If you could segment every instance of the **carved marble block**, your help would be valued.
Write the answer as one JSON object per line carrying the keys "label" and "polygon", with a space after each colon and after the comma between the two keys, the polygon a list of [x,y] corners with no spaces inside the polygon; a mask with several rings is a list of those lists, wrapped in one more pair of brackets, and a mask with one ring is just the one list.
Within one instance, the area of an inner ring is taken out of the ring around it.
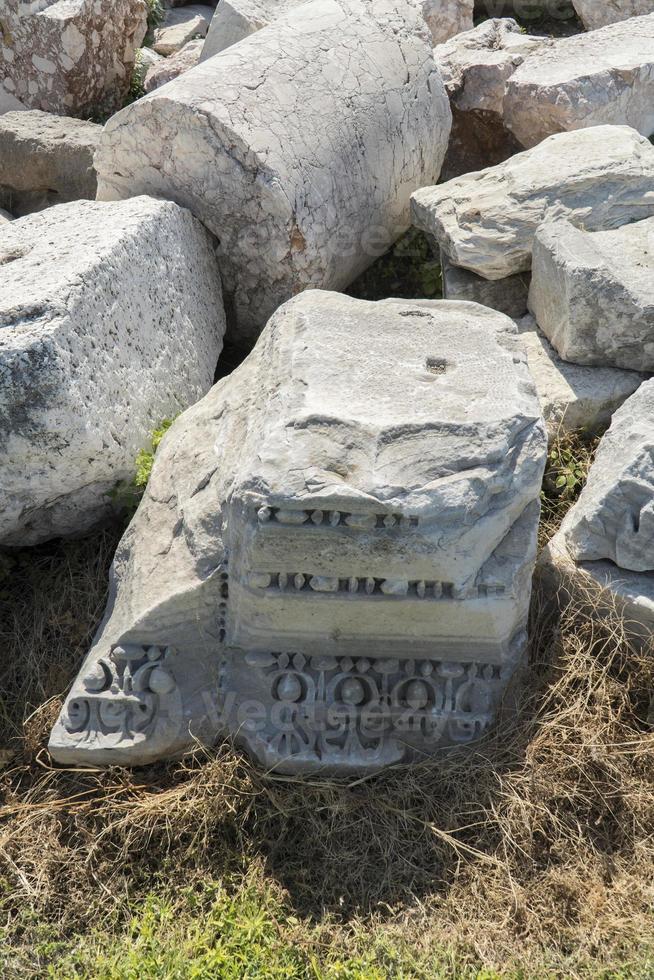
{"label": "carved marble block", "polygon": [[139,764],[181,753],[201,741],[230,736],[265,766],[287,771],[369,771],[480,737],[492,723],[504,689],[523,656],[547,440],[538,400],[511,319],[475,304],[440,301],[371,303],[324,291],[307,291],[277,310],[245,363],[178,419],[161,444],[146,495],[116,554],[106,618],[51,736],[50,751],[60,763]]}

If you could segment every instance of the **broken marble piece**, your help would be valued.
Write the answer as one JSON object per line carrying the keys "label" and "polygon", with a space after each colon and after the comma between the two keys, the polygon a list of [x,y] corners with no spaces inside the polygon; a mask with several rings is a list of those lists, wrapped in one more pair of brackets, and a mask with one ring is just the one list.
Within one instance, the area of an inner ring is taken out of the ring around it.
{"label": "broken marble piece", "polygon": [[181,7],[168,9],[161,25],[154,30],[153,50],[163,56],[169,56],[178,52],[188,44],[193,39],[205,37],[214,14],[214,8],[201,4],[192,4]]}
{"label": "broken marble piece", "polygon": [[529,306],[539,325],[563,359],[577,364],[607,366],[654,372],[654,217],[609,231],[587,232],[562,219],[544,222],[536,233],[533,251],[533,274],[529,297]]}
{"label": "broken marble piece", "polygon": [[504,103],[504,117],[506,125],[524,147],[533,147],[552,134],[605,124],[628,125],[648,137],[654,132],[654,14],[627,20],[596,31],[547,41],[526,57],[522,64],[509,78]]}
{"label": "broken marble piece", "polygon": [[634,17],[654,13],[654,0],[572,0],[576,13],[587,31],[592,31],[608,25]]}
{"label": "broken marble piece", "polygon": [[170,198],[191,209],[220,240],[221,270],[232,316],[231,340],[245,348],[253,342],[269,316],[284,301],[308,286],[344,289],[380,255],[380,238],[386,250],[410,225],[409,197],[414,188],[438,178],[449,135],[451,112],[419,11],[410,0],[378,0],[372,5],[353,0],[312,0],[308,3],[124,109],[106,124],[95,159],[99,199],[119,199],[142,193]]}
{"label": "broken marble piece", "polygon": [[530,52],[543,43],[543,38],[526,36],[514,19],[508,18],[486,20],[476,28],[457,35],[434,49],[434,59],[443,77],[450,100],[453,116],[453,122],[449,145],[441,176],[446,180],[464,173],[496,165],[522,149],[515,137],[503,123],[503,103],[507,80]]}
{"label": "broken marble piece", "polygon": [[603,431],[609,424],[614,413],[638,388],[646,376],[635,371],[601,367],[587,367],[569,363],[561,359],[552,347],[532,316],[528,315],[518,321],[519,341],[527,356],[528,366],[537,390],[550,440],[564,432],[581,431],[592,434]]}
{"label": "broken marble piece", "polygon": [[[28,4],[21,0],[5,0],[0,13],[0,88],[25,107],[71,116],[113,112],[122,105],[128,92],[136,54],[147,30],[147,6],[145,0],[34,0]],[[0,112],[4,100],[0,94]]]}
{"label": "broken marble piece", "polygon": [[34,544],[56,536],[82,533],[112,511],[107,495],[119,481],[132,479],[136,455],[165,418],[172,418],[202,396],[211,386],[224,330],[220,280],[211,237],[187,211],[170,202],[141,198],[109,205],[87,201],[60,205],[0,226],[0,455],[3,463],[0,484],[0,544],[15,546]]}
{"label": "broken marble piece", "polygon": [[167,58],[163,58],[148,69],[144,81],[145,92],[151,92],[196,66],[199,62],[202,49],[204,43],[202,39],[196,39],[190,41],[176,53]]}
{"label": "broken marble piece", "polygon": [[526,272],[516,274],[500,280],[487,280],[476,274],[452,264],[442,249],[440,253],[443,288],[443,298],[451,300],[459,300],[477,303],[503,313],[514,319],[524,316],[527,311],[527,299],[529,290],[530,274]]}
{"label": "broken marble piece", "polygon": [[365,772],[432,753],[445,744],[470,742],[488,729],[510,677],[523,658],[546,441],[538,400],[511,319],[475,304],[401,300],[374,303],[324,291],[306,291],[276,311],[248,359],[175,422],[158,451],[145,497],[115,556],[107,614],[51,736],[50,752],[65,764],[142,764],[181,753],[222,736],[232,737],[266,767],[289,772]]}
{"label": "broken marble piece", "polygon": [[[210,25],[201,57],[202,62],[248,36],[271,24],[292,10],[302,5],[307,0],[220,0]],[[431,33],[432,44],[439,44],[458,32],[472,28],[473,22],[472,17],[474,0],[415,0]]]}
{"label": "broken marble piece", "polygon": [[94,200],[98,183],[93,166],[93,155],[103,127],[87,121],[32,110],[21,112],[12,112],[0,116],[0,206],[7,208],[17,217],[60,203],[81,199]]}
{"label": "broken marble piece", "polygon": [[643,383],[615,414],[610,427],[601,440],[585,486],[578,501],[563,521],[561,531],[567,550],[575,561],[609,560],[620,568],[635,572],[654,572],[654,379]]}
{"label": "broken marble piece", "polygon": [[547,215],[553,218],[563,216],[582,224],[590,231],[613,228],[654,214],[654,146],[634,130],[623,126],[599,126],[591,128],[558,134],[496,166],[458,177],[437,186],[421,188],[411,196],[413,225],[434,237],[453,263],[492,281],[531,269],[533,239],[537,229]]}

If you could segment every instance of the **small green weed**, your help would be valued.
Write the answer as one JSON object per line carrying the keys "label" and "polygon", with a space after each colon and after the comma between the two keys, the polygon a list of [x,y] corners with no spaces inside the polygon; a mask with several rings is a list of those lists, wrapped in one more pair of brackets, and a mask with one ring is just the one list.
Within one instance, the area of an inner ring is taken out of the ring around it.
{"label": "small green weed", "polygon": [[136,510],[149,480],[154,462],[156,452],[164,436],[175,420],[166,418],[152,433],[149,447],[138,451],[135,462],[135,473],[132,481],[121,481],[116,484],[110,495],[116,509],[130,520]]}

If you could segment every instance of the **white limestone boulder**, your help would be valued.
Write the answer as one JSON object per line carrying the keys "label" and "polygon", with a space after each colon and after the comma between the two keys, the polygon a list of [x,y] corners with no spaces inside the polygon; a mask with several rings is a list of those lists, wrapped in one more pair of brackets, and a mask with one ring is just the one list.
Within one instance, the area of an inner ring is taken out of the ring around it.
{"label": "white limestone boulder", "polygon": [[63,204],[0,226],[0,453],[2,460],[0,487],[0,544],[21,546],[84,531],[111,511],[107,494],[119,480],[132,479],[137,451],[148,444],[151,432],[167,417],[173,417],[201,397],[211,386],[225,328],[219,274],[211,238],[190,213],[169,202],[140,198],[124,203],[79,202]]}
{"label": "white limestone boulder", "polygon": [[154,30],[153,50],[163,56],[169,56],[178,52],[193,39],[206,37],[214,12],[213,8],[203,4],[190,4],[182,7],[168,9],[161,25]]}
{"label": "white limestone boulder", "polygon": [[91,122],[33,110],[21,112],[12,112],[0,116],[0,204],[18,217],[60,203],[81,199],[93,200],[96,194],[97,182],[93,164],[93,156],[103,128]]}
{"label": "white limestone boulder", "polygon": [[443,77],[450,100],[453,116],[453,123],[447,155],[443,167],[442,178],[446,179],[497,164],[523,148],[503,123],[503,104],[507,81],[529,53],[543,43],[543,38],[526,36],[514,19],[508,18],[497,18],[485,21],[475,28],[457,35],[434,49],[434,59]]}
{"label": "white limestone boulder", "polygon": [[153,91],[194,67],[199,63],[202,49],[204,43],[203,39],[196,39],[188,42],[177,52],[169,57],[161,59],[147,70],[144,81],[145,92]]}
{"label": "white limestone boulder", "polygon": [[587,232],[562,219],[544,222],[536,233],[533,252],[533,273],[529,296],[529,307],[542,329],[563,359],[577,364],[609,366],[654,372],[654,217],[609,231]]}
{"label": "white limestone boulder", "polygon": [[592,31],[608,25],[631,18],[654,13],[654,0],[573,0],[574,7],[577,14],[587,31]]}
{"label": "white limestone boulder", "polygon": [[453,263],[494,281],[531,268],[533,237],[546,215],[568,217],[591,230],[610,229],[654,214],[654,146],[631,128],[614,126],[600,126],[551,136],[540,144],[492,168],[458,177],[437,186],[424,187],[412,195],[413,224],[434,237]]}
{"label": "white limestone boulder", "polygon": [[533,318],[528,315],[518,321],[519,341],[526,354],[529,368],[537,390],[550,440],[564,432],[581,431],[592,434],[606,429],[615,411],[639,388],[646,376],[635,371],[601,367],[587,367],[569,363],[558,356]]}
{"label": "white limestone boulder", "polygon": [[442,293],[444,299],[478,303],[516,319],[526,315],[530,278],[529,272],[523,272],[498,280],[485,279],[475,273],[452,264],[445,252],[441,250],[440,257],[442,277]]}
{"label": "white limestone boulder", "polygon": [[221,271],[233,314],[232,339],[243,347],[251,344],[273,311],[289,297],[310,286],[343,289],[377,258],[380,236],[388,247],[410,226],[409,194],[418,187],[438,178],[452,122],[449,105],[420,13],[411,0],[377,0],[373,5],[354,0],[313,0],[123,110],[107,123],[95,159],[100,200],[118,199],[144,193],[170,198],[191,209],[220,240]]}
{"label": "white limestone boulder", "polygon": [[[145,0],[34,0],[30,4],[19,0],[6,0],[1,10],[0,85],[8,95],[26,107],[71,116],[85,116],[93,112],[109,113],[120,107],[127,96],[137,51],[147,31],[147,6]],[[4,99],[0,95],[0,108]]]}
{"label": "white limestone boulder", "polygon": [[551,40],[528,55],[508,81],[504,104],[504,122],[524,147],[532,147],[554,133],[607,124],[628,125],[648,137],[654,132],[654,14],[621,22],[591,33]]}
{"label": "white limestone boulder", "polygon": [[[259,30],[270,25],[290,11],[302,5],[307,0],[220,0],[210,26],[201,57],[203,61],[224,50]],[[439,44],[455,34],[472,28],[474,0],[415,0],[430,31],[433,45]]]}
{"label": "white limestone boulder", "polygon": [[373,303],[330,292],[307,291],[277,310],[248,359],[173,425],[159,447],[147,492],[116,554],[106,616],[51,736],[50,751],[63,764],[144,764],[229,734],[266,767],[287,771],[366,772],[478,738],[492,722],[503,692],[523,655],[547,439],[537,397],[510,319],[475,304],[401,300]]}

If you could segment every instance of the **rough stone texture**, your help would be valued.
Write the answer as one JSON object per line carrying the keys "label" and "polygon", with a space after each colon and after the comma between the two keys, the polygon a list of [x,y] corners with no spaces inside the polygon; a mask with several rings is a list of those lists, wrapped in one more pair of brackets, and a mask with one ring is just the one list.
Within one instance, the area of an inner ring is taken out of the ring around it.
{"label": "rough stone texture", "polygon": [[629,18],[654,13],[654,0],[573,0],[575,10],[587,31],[592,31]]}
{"label": "rough stone texture", "polygon": [[545,215],[570,217],[590,230],[609,229],[654,214],[654,146],[629,127],[598,126],[594,128],[559,134],[495,167],[458,177],[438,186],[424,187],[412,195],[413,223],[425,232],[434,236],[453,263],[494,281],[530,269],[533,238]]}
{"label": "rough stone texture", "polygon": [[515,319],[526,315],[530,276],[527,271],[499,280],[491,281],[452,264],[442,249],[440,255],[442,272],[443,294],[444,299],[475,302],[503,313]]}
{"label": "rough stone texture", "polygon": [[564,520],[561,530],[567,550],[575,561],[590,561],[609,560],[620,568],[635,572],[654,572],[654,379],[643,383],[615,414],[610,428],[601,440],[585,486],[577,503]]}
{"label": "rough stone texture", "polygon": [[90,122],[34,111],[14,112],[0,116],[0,206],[7,208],[18,217],[60,203],[81,199],[95,199],[97,182],[93,164],[93,156],[102,128]]}
{"label": "rough stone texture", "polygon": [[0,208],[0,222],[4,223],[5,222],[14,220],[14,216],[5,210]]}
{"label": "rough stone texture", "polygon": [[164,60],[164,56],[160,55],[151,48],[147,47],[142,47],[138,49],[136,63],[143,70],[147,71],[154,66],[159,64]]}
{"label": "rough stone texture", "polygon": [[18,111],[25,111],[27,108],[4,88],[2,83],[0,80],[0,116],[7,112]]}
{"label": "rough stone texture", "polygon": [[219,273],[210,237],[190,213],[169,202],[141,198],[125,203],[77,202],[58,206],[2,226],[0,230],[0,422],[0,544],[29,545],[54,536],[83,532],[109,511],[106,494],[120,480],[132,477],[135,457],[153,429],[201,397],[211,385],[224,329]]}
{"label": "rough stone texture", "polygon": [[438,301],[373,303],[312,290],[290,301],[274,315],[249,358],[176,422],[160,446],[145,497],[116,554],[107,615],[52,734],[50,750],[61,763],[139,764],[177,753],[222,734],[231,734],[265,765],[287,770],[368,771],[477,737],[490,725],[499,699],[523,653],[547,437],[535,392],[510,319],[476,305]]}
{"label": "rough stone texture", "polygon": [[504,122],[524,147],[533,147],[551,134],[606,124],[626,124],[649,137],[654,131],[654,14],[622,22],[591,33],[550,40],[530,54],[508,80],[504,106]]}
{"label": "rough stone texture", "polygon": [[[202,62],[246,37],[271,24],[284,15],[303,4],[307,0],[220,0],[210,26],[201,58]],[[470,29],[473,24],[472,15],[474,0],[415,0],[431,33],[433,45],[439,44],[458,32]]]}
{"label": "rough stone texture", "polygon": [[540,326],[558,352],[565,360],[579,364],[611,366],[654,372],[654,219],[650,218],[614,230],[590,233],[577,228],[568,220],[546,221],[539,227],[534,241],[532,282],[529,295],[529,306]]}
{"label": "rough stone texture", "polygon": [[199,63],[204,41],[199,38],[188,42],[182,49],[168,58],[164,58],[148,69],[144,82],[145,92],[151,92],[194,67]]}
{"label": "rough stone texture", "polygon": [[214,13],[213,8],[200,4],[192,4],[183,7],[167,10],[163,23],[154,32],[154,40],[153,47],[156,53],[166,56],[172,55],[179,51],[193,39],[198,37],[205,38]]}
{"label": "rough stone texture", "polygon": [[537,390],[550,439],[565,431],[583,430],[590,433],[601,431],[607,427],[614,413],[641,384],[646,377],[638,372],[609,368],[583,367],[561,360],[531,316],[527,315],[518,322],[519,340],[527,356],[529,369]]}
{"label": "rough stone texture", "polygon": [[380,235],[391,245],[410,225],[410,191],[437,178],[447,146],[451,116],[447,98],[418,9],[406,0],[314,0],[123,110],[107,123],[95,160],[101,200],[146,193],[171,198],[188,207],[220,238],[222,280],[233,305],[232,339],[243,346],[253,342],[268,317],[281,303],[307,286],[343,289],[377,258]]}
{"label": "rough stone texture", "polygon": [[79,116],[98,110],[110,112],[123,103],[128,90],[137,50],[146,33],[147,6],[144,0],[34,0],[30,4],[19,0],[5,0],[1,14],[0,85],[27,107],[66,115]]}
{"label": "rough stone texture", "polygon": [[527,54],[543,43],[543,39],[526,36],[513,18],[486,20],[476,28],[457,35],[434,49],[434,59],[442,74],[451,103],[453,123],[448,151],[443,167],[442,178],[446,179],[500,163],[523,148],[503,123],[503,102],[507,80],[522,62]]}

